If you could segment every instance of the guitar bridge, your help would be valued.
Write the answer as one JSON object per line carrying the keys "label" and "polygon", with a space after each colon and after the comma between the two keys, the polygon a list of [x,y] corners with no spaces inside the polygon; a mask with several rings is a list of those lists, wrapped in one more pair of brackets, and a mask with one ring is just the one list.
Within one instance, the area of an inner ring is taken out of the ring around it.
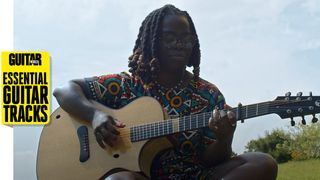
{"label": "guitar bridge", "polygon": [[80,126],[77,130],[78,137],[80,145],[80,153],[79,160],[80,162],[84,162],[88,160],[90,156],[89,145],[88,132],[88,128],[85,126]]}

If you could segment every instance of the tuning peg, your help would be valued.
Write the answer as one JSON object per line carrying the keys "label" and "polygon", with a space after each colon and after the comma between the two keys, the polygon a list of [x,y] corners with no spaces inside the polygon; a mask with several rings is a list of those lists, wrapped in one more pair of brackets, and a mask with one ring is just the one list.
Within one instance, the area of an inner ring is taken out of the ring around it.
{"label": "tuning peg", "polygon": [[319,119],[315,117],[315,114],[313,114],[312,123],[316,123],[318,120]]}
{"label": "tuning peg", "polygon": [[298,96],[302,96],[303,93],[302,92],[298,92],[297,95]]}
{"label": "tuning peg", "polygon": [[312,92],[310,90],[309,95],[311,98],[312,96]]}
{"label": "tuning peg", "polygon": [[291,126],[295,126],[295,120],[294,122],[293,117],[291,117]]}
{"label": "tuning peg", "polygon": [[306,125],[306,121],[303,115],[302,117],[302,121],[301,121],[303,125]]}
{"label": "tuning peg", "polygon": [[285,95],[286,97],[290,97],[291,96],[291,92],[287,92]]}

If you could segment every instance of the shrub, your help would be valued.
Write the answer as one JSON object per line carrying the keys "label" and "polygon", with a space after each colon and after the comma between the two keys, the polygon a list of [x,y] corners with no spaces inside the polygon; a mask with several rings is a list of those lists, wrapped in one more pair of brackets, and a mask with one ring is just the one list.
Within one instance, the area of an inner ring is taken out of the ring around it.
{"label": "shrub", "polygon": [[273,130],[270,134],[267,130],[265,137],[260,137],[256,140],[252,140],[248,143],[246,147],[244,147],[248,150],[245,152],[262,152],[270,154],[273,158],[275,158],[278,163],[281,163],[286,162],[292,159],[291,154],[291,153],[287,147],[291,140],[290,134],[289,134],[283,130],[279,129],[275,129],[277,130]]}
{"label": "shrub", "polygon": [[276,159],[278,163],[282,163],[292,160],[320,159],[320,122],[315,124],[305,125],[299,124],[296,126],[288,128],[288,131],[284,131],[283,129],[275,129],[270,133],[266,131],[265,137],[259,137],[258,139],[249,141],[245,148],[246,148],[246,152],[261,152],[268,153]]}

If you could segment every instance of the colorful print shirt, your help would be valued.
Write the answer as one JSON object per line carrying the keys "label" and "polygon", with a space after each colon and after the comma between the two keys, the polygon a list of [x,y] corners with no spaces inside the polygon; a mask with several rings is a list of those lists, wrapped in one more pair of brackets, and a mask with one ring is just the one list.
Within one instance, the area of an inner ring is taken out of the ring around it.
{"label": "colorful print shirt", "polygon": [[[192,80],[185,88],[179,89],[165,89],[158,86],[149,90],[145,89],[141,80],[138,80],[126,73],[107,75],[96,77],[86,79],[86,84],[92,98],[108,107],[118,109],[128,104],[137,98],[143,96],[151,96],[156,98],[167,112],[170,117],[178,117],[205,112],[211,112],[217,106],[223,108],[225,101],[223,96],[215,86],[206,81],[201,79],[197,82]],[[215,138],[214,133],[207,127],[201,129],[172,134],[167,136],[168,140],[173,144],[173,148],[165,150],[159,153],[153,161],[151,171],[151,179],[209,179],[213,170],[204,168],[200,161],[200,157],[208,145],[213,142]]]}

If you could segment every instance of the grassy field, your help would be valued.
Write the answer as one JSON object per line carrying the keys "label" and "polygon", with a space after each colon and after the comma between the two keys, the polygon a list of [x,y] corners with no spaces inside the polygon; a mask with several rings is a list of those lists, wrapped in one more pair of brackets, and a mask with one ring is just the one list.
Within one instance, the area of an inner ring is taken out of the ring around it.
{"label": "grassy field", "polygon": [[281,180],[320,180],[320,161],[319,159],[317,160],[295,161],[293,161],[279,165],[278,178],[276,179]]}

